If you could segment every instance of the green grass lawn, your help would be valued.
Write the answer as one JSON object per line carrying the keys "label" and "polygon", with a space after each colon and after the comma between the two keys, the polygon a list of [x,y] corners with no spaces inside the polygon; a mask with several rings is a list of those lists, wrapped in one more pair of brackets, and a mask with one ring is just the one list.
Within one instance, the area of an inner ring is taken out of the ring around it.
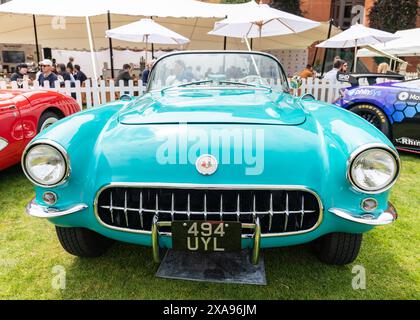
{"label": "green grass lawn", "polygon": [[[0,172],[0,299],[272,299],[420,299],[420,221],[419,217],[420,199],[420,158],[404,155],[402,173],[397,185],[393,188],[391,200],[399,212],[399,220],[392,225],[378,228],[364,236],[361,253],[353,265],[336,267],[322,264],[312,255],[309,245],[268,250],[264,251],[268,286],[230,285],[159,279],[155,277],[157,266],[152,262],[151,249],[127,244],[117,244],[103,257],[95,259],[82,259],[71,256],[62,249],[56,237],[54,227],[45,220],[32,218],[24,214],[24,207],[33,195],[32,185],[24,178],[19,166]],[[353,290],[351,284],[353,276],[352,268],[355,264],[366,267],[367,285],[366,290]],[[52,268],[57,265],[64,266],[67,275],[66,290],[53,289],[51,283],[54,275]]]}

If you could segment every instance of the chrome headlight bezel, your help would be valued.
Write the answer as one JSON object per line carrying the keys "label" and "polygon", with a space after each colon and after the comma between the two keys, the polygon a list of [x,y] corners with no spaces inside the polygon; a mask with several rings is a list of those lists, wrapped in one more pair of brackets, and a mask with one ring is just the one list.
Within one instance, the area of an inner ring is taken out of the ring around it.
{"label": "chrome headlight bezel", "polygon": [[[34,185],[45,188],[51,188],[59,186],[65,183],[70,175],[71,171],[70,160],[69,156],[66,150],[59,144],[53,141],[46,139],[40,139],[31,144],[28,145],[25,149],[22,156],[21,163],[24,173],[26,176]],[[56,150],[61,155],[64,160],[65,168],[63,176],[59,181],[53,184],[44,184],[39,182],[34,179],[28,171],[26,167],[26,158],[29,152],[35,147],[40,146],[44,145],[52,148]]]}
{"label": "chrome headlight bezel", "polygon": [[[376,143],[374,144],[370,144],[364,145],[356,149],[350,156],[347,163],[347,171],[346,173],[347,179],[355,190],[362,193],[367,194],[379,194],[384,192],[390,189],[396,182],[398,178],[400,173],[400,169],[401,165],[399,155],[394,149],[384,144]],[[396,170],[395,175],[391,181],[386,185],[382,187],[375,190],[366,190],[361,187],[353,180],[352,175],[352,167],[356,159],[363,153],[370,150],[375,150],[379,149],[388,153],[394,158],[396,166]]]}

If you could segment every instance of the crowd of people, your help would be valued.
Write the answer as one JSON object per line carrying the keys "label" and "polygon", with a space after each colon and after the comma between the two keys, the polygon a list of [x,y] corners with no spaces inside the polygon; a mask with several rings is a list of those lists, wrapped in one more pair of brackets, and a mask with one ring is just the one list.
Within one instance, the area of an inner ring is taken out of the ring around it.
{"label": "crowd of people", "polygon": [[[54,88],[56,84],[56,81],[59,81],[61,86],[64,86],[65,81],[70,81],[71,86],[74,86],[76,81],[79,80],[82,86],[87,79],[87,77],[81,69],[80,65],[73,65],[75,59],[70,58],[67,65],[63,64],[57,64],[54,60],[46,59],[39,62],[39,70],[36,75],[34,81],[38,82],[39,86],[43,87],[46,81],[48,82],[50,87]],[[27,64],[23,63],[16,66],[16,72],[11,75],[10,80],[20,82],[21,80],[28,81],[30,85],[33,83],[28,74],[29,69]]]}
{"label": "crowd of people", "polygon": [[[120,81],[123,81],[124,85],[124,86],[128,86],[130,80],[135,80],[135,77],[132,73],[132,69],[133,71],[132,65],[128,64],[124,64],[122,69],[119,73],[116,80],[117,85],[119,85]],[[154,59],[146,63],[145,68],[141,74],[139,78],[140,78],[144,86],[146,86],[148,82],[150,74],[150,72],[156,60]]]}
{"label": "crowd of people", "polygon": [[[341,56],[336,56],[334,59],[332,69],[325,73],[322,79],[325,79],[329,81],[329,83],[335,84],[338,82],[337,77],[337,73],[349,73],[348,63],[344,60],[339,57]],[[313,78],[317,77],[317,74],[311,64],[307,64],[305,68],[298,74],[302,79]],[[384,74],[391,72],[391,69],[388,63],[383,62],[378,65],[376,72]],[[382,81],[379,78],[378,81]]]}
{"label": "crowd of people", "polygon": [[[17,65],[16,70],[10,77],[10,81],[16,81],[21,88],[22,86],[22,82],[27,81],[31,86],[35,81],[43,88],[48,81],[50,89],[56,87],[56,83],[58,80],[61,86],[65,86],[66,81],[70,82],[71,87],[75,86],[76,81],[79,81],[82,86],[88,78],[84,72],[81,69],[80,65],[74,63],[74,58],[70,57],[67,64],[61,63],[56,63],[55,59],[45,59],[39,62],[39,71],[36,73],[34,81],[29,76],[29,68],[28,64],[22,63]],[[124,64],[123,68],[119,73],[116,79],[115,79],[118,86],[122,79],[124,86],[128,86],[130,80],[136,80],[136,77],[132,74],[133,68],[131,64]],[[140,76],[140,78],[144,85],[147,85],[151,69],[156,61],[154,59],[148,62],[147,61],[145,68]]]}
{"label": "crowd of people", "polygon": [[[81,69],[80,65],[74,63],[74,58],[70,57],[67,64],[60,63],[56,63],[55,59],[44,59],[39,64],[40,69],[37,74],[34,81],[38,82],[39,86],[43,87],[46,81],[48,82],[50,87],[54,88],[58,80],[61,86],[64,86],[66,81],[69,81],[71,86],[74,87],[76,81],[80,81],[81,85],[88,79],[86,75]],[[338,82],[337,77],[337,72],[344,73],[349,72],[347,62],[338,56],[334,58],[332,69],[325,73],[322,78],[327,80],[331,83],[335,84]],[[115,79],[117,87],[123,80],[124,86],[128,86],[131,80],[137,80],[133,73],[133,68],[131,64],[124,64],[123,68]],[[31,84],[33,83],[28,74],[29,68],[27,64],[23,63],[17,66],[16,72],[11,75],[10,80],[17,81],[21,87],[23,81],[27,81]],[[175,66],[174,73],[176,77],[180,77],[188,80],[195,78],[196,73],[201,73],[201,70],[191,70],[180,64]],[[145,68],[139,76],[139,80],[146,86],[148,82],[151,70],[156,60],[154,59],[146,63]],[[302,79],[313,78],[317,77],[317,73],[311,64],[307,64],[305,68],[298,74]],[[390,72],[390,66],[384,62],[378,65],[377,73],[386,73]],[[242,70],[231,69],[227,70],[232,77]],[[210,69],[205,73],[211,73]]]}

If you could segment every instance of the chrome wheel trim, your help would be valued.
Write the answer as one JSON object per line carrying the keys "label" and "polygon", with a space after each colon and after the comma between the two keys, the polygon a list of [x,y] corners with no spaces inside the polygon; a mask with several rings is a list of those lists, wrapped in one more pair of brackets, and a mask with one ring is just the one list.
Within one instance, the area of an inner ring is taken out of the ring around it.
{"label": "chrome wheel trim", "polygon": [[51,118],[47,118],[43,123],[41,127],[40,131],[43,131],[44,130],[58,121],[60,119],[53,117],[49,117]]}

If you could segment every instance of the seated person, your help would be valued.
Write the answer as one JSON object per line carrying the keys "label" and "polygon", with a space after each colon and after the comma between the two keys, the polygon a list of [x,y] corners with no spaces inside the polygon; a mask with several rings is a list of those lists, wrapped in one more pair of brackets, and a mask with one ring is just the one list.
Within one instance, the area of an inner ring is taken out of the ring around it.
{"label": "seated person", "polygon": [[172,71],[171,70],[171,75],[168,77],[166,81],[167,85],[174,85],[178,83],[181,83],[185,81],[187,82],[191,82],[193,78],[193,74],[192,74],[191,70],[187,69],[184,62],[181,60],[177,60],[174,65],[174,67]]}
{"label": "seated person", "polygon": [[55,86],[55,81],[59,80],[58,79],[57,77],[53,72],[53,64],[51,60],[47,59],[43,60],[39,64],[41,68],[41,73],[39,74],[38,81],[40,86],[43,87],[45,81],[48,81],[49,83],[50,88],[54,88]]}

